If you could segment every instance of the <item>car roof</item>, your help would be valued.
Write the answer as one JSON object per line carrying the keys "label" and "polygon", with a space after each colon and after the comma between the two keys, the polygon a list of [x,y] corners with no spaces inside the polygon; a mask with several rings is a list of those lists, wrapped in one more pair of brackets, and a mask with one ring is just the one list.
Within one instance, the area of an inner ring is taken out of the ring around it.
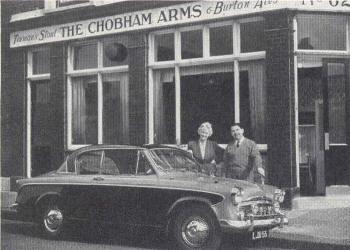
{"label": "car roof", "polygon": [[96,145],[91,145],[80,148],[74,151],[74,153],[76,153],[88,151],[92,150],[107,149],[142,149],[144,148],[139,146],[123,145],[105,144],[100,144]]}
{"label": "car roof", "polygon": [[112,149],[132,149],[136,150],[143,149],[162,149],[160,148],[167,149],[176,149],[181,150],[181,149],[174,145],[156,144],[145,144],[141,146],[131,145],[126,145],[108,144],[98,144],[94,145],[91,145],[80,148],[71,152],[70,156],[76,155],[81,153],[84,152],[93,150]]}
{"label": "car roof", "polygon": [[143,148],[152,149],[166,148],[173,149],[181,149],[175,145],[161,144],[145,144],[142,146]]}

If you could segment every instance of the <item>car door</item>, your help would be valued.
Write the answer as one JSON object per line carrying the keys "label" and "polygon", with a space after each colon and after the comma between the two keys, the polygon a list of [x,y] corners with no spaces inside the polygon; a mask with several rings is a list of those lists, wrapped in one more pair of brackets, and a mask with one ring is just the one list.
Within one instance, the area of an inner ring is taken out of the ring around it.
{"label": "car door", "polygon": [[139,195],[138,182],[137,184],[136,177],[137,151],[136,149],[124,149],[121,148],[117,149],[105,149],[104,152],[101,171],[101,175],[103,179],[103,196],[106,197],[106,203],[105,201],[107,221],[111,221],[122,224],[136,224],[137,202]]}
{"label": "car door", "polygon": [[92,150],[83,152],[77,155],[73,162],[76,166],[77,171],[77,175],[74,179],[74,183],[70,183],[62,192],[62,197],[67,205],[68,213],[72,217],[77,219],[96,220],[103,220],[105,207],[103,205],[105,199],[101,190],[101,185],[102,179],[100,171],[101,171],[101,163],[103,154],[103,150]]}

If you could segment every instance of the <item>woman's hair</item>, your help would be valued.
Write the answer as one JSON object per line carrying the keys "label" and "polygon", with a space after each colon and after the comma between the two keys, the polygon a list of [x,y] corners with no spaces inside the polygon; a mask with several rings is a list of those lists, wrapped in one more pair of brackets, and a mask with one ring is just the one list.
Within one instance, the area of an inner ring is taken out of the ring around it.
{"label": "woman's hair", "polygon": [[204,132],[208,133],[209,137],[213,134],[213,131],[212,126],[209,122],[205,122],[201,124],[198,129],[198,133],[199,135],[201,131],[205,131]]}

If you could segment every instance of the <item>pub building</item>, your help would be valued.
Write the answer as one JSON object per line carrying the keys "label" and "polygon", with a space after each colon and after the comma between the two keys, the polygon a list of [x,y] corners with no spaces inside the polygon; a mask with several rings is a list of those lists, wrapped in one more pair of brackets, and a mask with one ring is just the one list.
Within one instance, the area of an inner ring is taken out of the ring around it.
{"label": "pub building", "polygon": [[245,135],[257,142],[266,170],[266,182],[286,189],[290,194],[313,195],[324,195],[326,185],[350,185],[350,0],[247,0],[225,1],[158,1],[48,0],[43,1],[3,1],[2,6],[2,19],[1,174],[5,178],[32,177],[57,168],[67,154],[73,150],[91,144],[122,144],[141,145],[147,143],[173,144],[183,146],[198,137],[197,128],[204,121],[212,122],[214,133],[212,139],[224,146],[231,140],[230,125],[240,122],[245,130]]}

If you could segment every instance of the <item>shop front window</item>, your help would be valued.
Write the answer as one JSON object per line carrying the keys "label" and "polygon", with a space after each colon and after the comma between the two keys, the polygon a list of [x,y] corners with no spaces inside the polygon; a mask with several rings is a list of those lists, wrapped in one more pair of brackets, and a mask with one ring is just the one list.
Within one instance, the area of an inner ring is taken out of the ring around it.
{"label": "shop front window", "polygon": [[260,144],[266,144],[266,86],[265,81],[264,20],[259,17],[246,19],[206,24],[199,26],[181,28],[151,33],[149,42],[153,45],[149,51],[149,65],[150,69],[149,82],[149,106],[148,135],[149,143],[186,144],[190,141],[198,138],[197,129],[200,124],[207,121],[212,124],[214,132],[211,138],[221,144],[225,144],[232,140],[230,132],[230,126],[235,123],[241,123],[245,130],[245,134]]}
{"label": "shop front window", "polygon": [[346,50],[346,18],[340,16],[320,15],[308,15],[297,15],[297,27],[298,45],[298,49],[305,50]]}
{"label": "shop front window", "polygon": [[73,149],[76,146],[80,147],[84,145],[105,143],[116,144],[125,144],[129,142],[128,119],[128,67],[129,57],[127,47],[127,41],[126,37],[119,37],[90,42],[86,44],[77,44],[70,47],[68,60],[73,63],[68,63],[68,90],[71,94],[68,95],[68,147]]}

